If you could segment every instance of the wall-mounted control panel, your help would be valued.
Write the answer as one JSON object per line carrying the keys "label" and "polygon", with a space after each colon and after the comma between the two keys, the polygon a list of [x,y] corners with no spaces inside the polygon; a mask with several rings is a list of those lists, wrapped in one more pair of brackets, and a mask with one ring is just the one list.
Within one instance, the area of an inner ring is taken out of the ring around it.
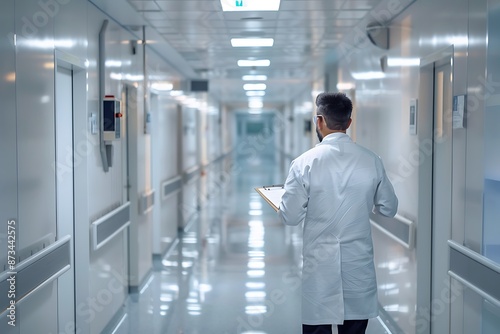
{"label": "wall-mounted control panel", "polygon": [[121,139],[121,120],[122,116],[121,109],[121,102],[112,95],[106,95],[103,101],[103,127],[104,141],[108,142]]}

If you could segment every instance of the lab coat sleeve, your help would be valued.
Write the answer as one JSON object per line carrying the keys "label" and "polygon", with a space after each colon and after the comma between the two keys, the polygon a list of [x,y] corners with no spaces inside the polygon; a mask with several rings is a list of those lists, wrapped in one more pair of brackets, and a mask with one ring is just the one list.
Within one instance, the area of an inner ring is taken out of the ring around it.
{"label": "lab coat sleeve", "polygon": [[308,201],[308,196],[306,190],[295,169],[292,164],[287,179],[284,186],[285,192],[282,199],[278,213],[281,220],[285,225],[295,226],[300,224],[304,219],[306,214]]}
{"label": "lab coat sleeve", "polygon": [[375,212],[388,217],[393,217],[397,212],[398,204],[398,200],[395,193],[394,189],[391,183],[386,174],[385,170],[381,161],[379,159],[379,171],[381,174],[381,178],[378,184],[374,198],[374,210]]}

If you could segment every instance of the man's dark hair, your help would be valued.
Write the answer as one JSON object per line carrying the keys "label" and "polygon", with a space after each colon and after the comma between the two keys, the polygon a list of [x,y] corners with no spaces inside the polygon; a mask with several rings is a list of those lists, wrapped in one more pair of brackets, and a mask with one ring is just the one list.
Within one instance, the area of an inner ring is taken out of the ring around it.
{"label": "man's dark hair", "polygon": [[319,94],[316,99],[317,113],[318,115],[322,115],[329,129],[334,130],[346,130],[348,126],[352,111],[352,101],[343,93],[333,93],[325,92]]}

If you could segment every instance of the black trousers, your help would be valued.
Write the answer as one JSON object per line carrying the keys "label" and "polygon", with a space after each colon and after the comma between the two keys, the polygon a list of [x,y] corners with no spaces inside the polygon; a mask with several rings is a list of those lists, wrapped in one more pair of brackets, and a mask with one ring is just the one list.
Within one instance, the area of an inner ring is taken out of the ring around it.
{"label": "black trousers", "polygon": [[[337,325],[338,330],[338,334],[364,334],[366,330],[368,323],[368,319],[364,320],[345,320],[343,325]],[[302,334],[332,334],[332,325],[307,325],[303,324],[302,327],[303,329]]]}

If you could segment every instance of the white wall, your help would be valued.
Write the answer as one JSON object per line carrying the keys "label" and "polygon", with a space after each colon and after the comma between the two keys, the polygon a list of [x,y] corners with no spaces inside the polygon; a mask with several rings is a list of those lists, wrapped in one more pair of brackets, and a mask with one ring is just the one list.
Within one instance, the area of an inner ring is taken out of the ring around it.
{"label": "white wall", "polygon": [[[484,137],[484,172],[485,184],[484,207],[484,235],[483,254],[498,263],[500,262],[500,224],[498,224],[498,219],[500,212],[498,204],[500,197],[500,162],[500,153],[497,148],[500,141],[500,133],[497,127],[500,120],[500,107],[499,92],[492,92],[486,102],[486,111],[484,116],[485,120]],[[498,35],[500,22],[499,1],[490,1],[490,7],[491,9],[488,24],[490,33],[487,62],[489,71],[488,74],[496,83],[500,75],[500,67],[498,64],[498,58],[500,54],[500,39]]]}
{"label": "white wall", "polygon": [[[37,1],[9,1],[3,3],[0,31],[2,37],[2,101],[3,105],[2,134],[7,136],[1,148],[2,164],[2,175],[6,176],[7,180],[1,179],[2,198],[1,203],[8,206],[0,209],[2,221],[14,217],[19,224],[16,229],[17,239],[17,253],[23,259],[40,250],[45,245],[54,242],[56,237],[55,194],[58,165],[54,165],[55,157],[54,105],[54,49],[65,51],[80,59],[86,59],[86,50],[83,46],[86,39],[86,2],[71,2],[63,1],[55,2],[48,6]],[[54,282],[19,303],[17,324],[23,323],[16,330],[22,333],[57,331],[57,283]],[[75,158],[75,170],[81,166],[80,161]],[[69,166],[63,166],[71,168],[71,147],[69,147]],[[67,25],[68,17],[72,17],[72,25]],[[12,170],[17,164],[18,171]],[[14,46],[14,33],[17,41]]]}
{"label": "white wall", "polygon": [[[182,172],[191,172],[200,164],[200,155],[199,136],[202,134],[199,128],[200,124],[199,110],[197,109],[183,107],[182,112]],[[181,210],[182,216],[182,224],[185,228],[192,220],[197,211],[198,203],[199,175],[194,177],[183,185]]]}
{"label": "white wall", "polygon": [[154,254],[162,255],[173,242],[177,236],[178,212],[178,194],[171,195],[167,198],[163,198],[161,185],[175,177],[180,175],[177,164],[179,146],[177,142],[178,134],[181,130],[177,128],[178,120],[177,106],[176,102],[165,95],[156,95],[152,100],[152,140],[153,162],[153,183],[156,191],[155,198],[154,214],[153,251]]}
{"label": "white wall", "polygon": [[[95,311],[87,304],[81,315],[86,323],[90,324],[90,333],[96,333],[101,332],[115,314],[119,310],[128,294],[128,284],[129,270],[127,250],[129,246],[125,230],[97,251],[90,250],[89,276],[88,283],[89,287],[88,298],[96,300],[105,291],[110,291],[109,286],[110,279],[115,281],[117,286],[122,287],[113,290],[111,302],[101,302]],[[126,162],[126,157],[122,157],[122,146],[127,142],[124,135],[121,140],[113,142],[113,163],[108,172],[103,170],[97,135],[89,135],[97,143],[89,153],[87,161],[88,179],[88,224],[123,204],[123,192],[126,191],[123,174],[127,170],[122,167]],[[89,63],[88,72],[88,113],[98,113],[99,89],[98,56],[98,37],[103,20],[110,19],[92,5],[88,4],[88,49],[87,58]],[[111,20],[110,20],[106,35],[106,59],[129,61],[137,67],[140,59],[131,57],[126,46],[119,43],[123,39],[132,38]],[[119,73],[131,70],[127,68],[111,68],[107,67],[105,75],[105,92],[118,98],[122,98],[122,84],[110,78],[111,73]],[[76,303],[87,301],[78,299]],[[125,115],[125,119],[131,115]]]}
{"label": "white wall", "polygon": [[[13,39],[4,38],[0,40],[0,58],[3,60],[0,63],[0,77],[7,79],[0,81],[0,98],[4,104],[2,112],[2,122],[0,122],[0,150],[2,158],[0,161],[0,189],[9,189],[9,191],[0,191],[0,219],[7,221],[18,216],[18,211],[17,164],[16,160],[17,148],[16,102],[13,96],[15,96],[15,48],[13,43]],[[15,5],[14,1],[7,1],[3,3],[4,8],[0,14],[0,31],[2,35],[15,30],[15,17],[13,16]],[[7,227],[0,232],[0,248],[7,250]],[[7,251],[0,253],[0,263],[2,267],[7,264]]]}
{"label": "white wall", "polygon": [[[453,95],[470,93],[481,84],[479,78],[484,77],[486,40],[484,16],[486,12],[485,1],[449,0],[435,1],[421,0],[415,2],[390,24],[390,50],[380,50],[367,40],[358,44],[353,43],[364,39],[354,35],[346,41],[353,46],[339,65],[342,80],[355,83],[357,117],[356,122],[356,132],[357,142],[373,150],[381,156],[400,200],[399,213],[417,220],[417,225],[430,223],[425,221],[419,221],[417,216],[419,177],[418,172],[420,147],[416,137],[409,134],[409,99],[418,98],[419,67],[387,67],[384,79],[356,80],[346,74],[353,72],[381,71],[380,57],[424,58],[454,44]],[[469,194],[482,192],[481,170],[482,154],[482,118],[483,108],[481,101],[467,120],[467,129],[455,129],[453,134],[453,169],[448,172],[453,173],[453,237],[461,242],[469,239],[471,248],[478,250],[478,231],[482,215],[476,195],[474,200]],[[405,264],[408,286],[398,286],[398,289],[410,289],[410,300],[415,301],[417,292],[416,261],[415,251],[408,252],[394,242],[387,241],[390,245],[384,255],[382,248],[375,245],[378,261],[382,263],[394,263],[393,253],[401,253],[409,262]],[[415,333],[415,304],[409,304],[408,312],[401,311],[389,312],[406,333]],[[394,283],[394,277],[386,275],[386,270],[378,268],[379,285]],[[383,306],[393,305],[399,302],[379,292],[379,298]],[[464,226],[474,226],[474,231],[464,237]],[[420,159],[432,158],[421,152]],[[388,7],[381,7],[378,12],[387,11]]]}
{"label": "white wall", "polygon": [[[10,210],[0,210],[21,223],[17,233],[19,254],[35,252],[40,248],[39,241],[44,238],[53,243],[56,235],[55,202],[56,181],[54,115],[54,50],[61,50],[87,65],[87,95],[74,97],[76,103],[88,112],[75,114],[74,145],[83,149],[73,154],[70,147],[69,160],[74,159],[74,165],[63,166],[75,169],[75,227],[78,240],[76,244],[77,261],[76,266],[76,312],[79,329],[85,333],[100,333],[122,306],[128,294],[129,276],[127,231],[122,232],[98,251],[90,250],[90,224],[126,201],[126,159],[123,139],[114,143],[113,165],[107,173],[103,171],[97,135],[90,134],[87,120],[91,113],[97,113],[99,104],[98,65],[98,34],[104,20],[109,18],[110,22],[106,36],[106,60],[122,61],[121,67],[107,67],[105,74],[106,93],[121,98],[124,82],[116,79],[116,74],[142,74],[142,52],[132,55],[130,46],[121,42],[136,38],[87,1],[83,0],[66,1],[62,0],[41,2],[33,0],[3,3],[0,32],[9,38],[2,39],[2,78],[12,78],[2,82],[2,101],[6,115],[2,123],[2,134],[10,137],[8,146],[2,146],[2,156],[10,160],[2,162],[2,170],[9,173],[1,182],[2,189],[9,189],[7,198],[2,198],[2,205],[8,205]],[[23,323],[21,333],[68,331],[74,324],[57,328],[57,291],[55,282],[21,303],[18,321]],[[137,197],[151,188],[151,156],[149,135],[142,133],[143,115],[142,99],[138,97],[136,121],[139,126],[135,140],[137,155],[135,173]],[[135,253],[135,272],[131,284],[139,284],[151,267],[152,249],[143,247]],[[137,226],[136,240],[149,240],[151,235],[151,215],[142,215],[131,222]],[[17,43],[14,48],[13,33],[17,33]],[[140,88],[142,82],[127,82]],[[18,171],[13,170],[17,159]],[[17,132],[19,142],[14,141]],[[139,97],[144,95],[139,88]],[[137,207],[137,201],[130,206]]]}

